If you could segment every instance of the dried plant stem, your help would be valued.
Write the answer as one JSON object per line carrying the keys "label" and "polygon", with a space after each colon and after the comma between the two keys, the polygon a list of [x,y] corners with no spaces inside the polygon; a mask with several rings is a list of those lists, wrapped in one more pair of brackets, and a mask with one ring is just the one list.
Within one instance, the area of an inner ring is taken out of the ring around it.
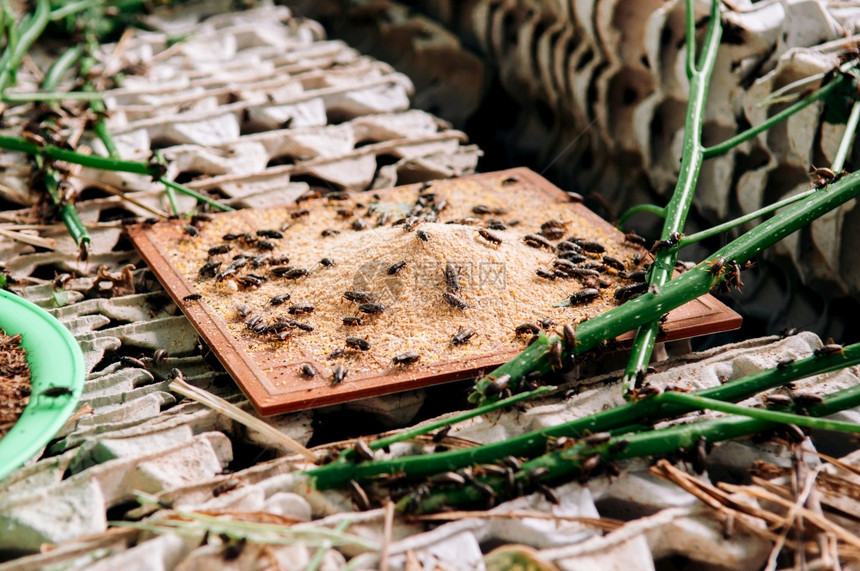
{"label": "dried plant stem", "polygon": [[288,435],[284,434],[268,424],[230,403],[210,393],[192,385],[180,378],[177,378],[170,382],[169,390],[201,403],[226,416],[246,426],[263,434],[274,441],[281,443],[284,447],[302,456],[310,462],[315,463],[316,459],[313,453],[300,443]]}

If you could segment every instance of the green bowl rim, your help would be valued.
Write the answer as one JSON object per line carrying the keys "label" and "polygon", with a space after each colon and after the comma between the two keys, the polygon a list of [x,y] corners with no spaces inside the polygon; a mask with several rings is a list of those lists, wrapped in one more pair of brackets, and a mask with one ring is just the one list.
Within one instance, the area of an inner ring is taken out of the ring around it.
{"label": "green bowl rim", "polygon": [[[32,390],[30,400],[22,415],[8,433],[0,441],[0,481],[34,456],[55,436],[75,410],[82,392],[86,371],[83,353],[75,338],[65,326],[48,312],[34,304],[5,290],[0,290],[0,325],[9,335],[22,334],[21,344],[27,352],[27,358],[31,371]],[[68,389],[58,396],[49,397],[41,393],[50,388]]]}

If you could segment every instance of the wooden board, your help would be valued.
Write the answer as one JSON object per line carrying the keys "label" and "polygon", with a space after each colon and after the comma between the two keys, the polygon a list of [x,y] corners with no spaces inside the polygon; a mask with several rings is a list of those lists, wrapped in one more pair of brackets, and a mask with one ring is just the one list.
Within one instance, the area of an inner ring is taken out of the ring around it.
{"label": "wooden board", "polygon": [[[332,386],[329,381],[332,359],[307,342],[313,337],[295,336],[285,342],[286,351],[279,348],[277,343],[261,343],[236,331],[236,320],[207,303],[207,299],[189,301],[182,299],[198,291],[201,284],[189,270],[176,263],[178,245],[189,238],[183,235],[184,222],[172,221],[150,226],[140,225],[130,229],[130,235],[136,247],[159,280],[261,415],[268,415],[306,409],[463,379],[493,368],[515,356],[521,350],[522,342],[498,351],[498,344],[482,353],[459,356],[455,350],[443,349],[441,354],[407,367],[389,364],[391,355],[366,357],[361,354],[344,357],[355,361],[372,359],[376,370],[355,368],[342,383]],[[624,235],[562,191],[528,169],[520,168],[433,183],[433,190],[443,197],[447,189],[464,188],[504,198],[509,218],[527,214],[535,204],[547,205],[556,218],[576,221],[597,230],[603,239],[623,244]],[[734,329],[740,326],[741,317],[711,296],[707,295],[670,312],[664,327],[667,333],[661,340],[674,340]],[[403,190],[420,193],[421,185],[358,194],[356,200],[368,200],[371,195],[384,202],[387,197],[402,196]],[[299,205],[287,205],[286,213],[316,203],[319,208],[333,206],[330,200],[318,199]],[[240,221],[251,218],[255,210],[214,215]],[[447,327],[451,330],[458,314],[441,318],[439,324],[428,323],[429,328]],[[320,374],[310,379],[300,373],[301,363],[313,364]],[[558,282],[558,300],[564,299],[571,289],[570,282]],[[520,222],[522,233],[533,232],[541,223],[525,220]],[[631,332],[617,339],[629,343]],[[351,329],[343,335],[362,333]],[[480,311],[470,308],[463,313]],[[345,282],[342,289],[352,289]]]}

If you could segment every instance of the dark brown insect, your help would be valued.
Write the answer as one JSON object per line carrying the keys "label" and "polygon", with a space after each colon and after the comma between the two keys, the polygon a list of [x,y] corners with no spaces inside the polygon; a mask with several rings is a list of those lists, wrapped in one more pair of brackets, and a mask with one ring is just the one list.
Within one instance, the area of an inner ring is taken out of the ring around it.
{"label": "dark brown insect", "polygon": [[521,335],[532,334],[530,335],[538,334],[540,331],[539,327],[532,323],[526,322],[521,324],[515,328],[515,335]]}
{"label": "dark brown insect", "polygon": [[471,210],[473,214],[480,215],[486,215],[491,213],[492,211],[490,208],[484,205],[475,205]]}
{"label": "dark brown insect", "polygon": [[[305,201],[320,197],[319,191],[314,190],[308,190],[303,193],[295,199],[295,203],[298,204]],[[296,216],[292,216],[295,218]]]}
{"label": "dark brown insect", "polygon": [[373,452],[367,443],[363,440],[357,439],[354,444],[353,449],[356,458],[360,461],[370,461],[374,459],[374,456]]}
{"label": "dark brown insect", "polygon": [[332,228],[326,228],[321,232],[321,236],[323,237],[327,237],[339,235],[341,233],[340,230]]}
{"label": "dark brown insect", "polygon": [[844,358],[844,351],[842,346],[834,343],[830,343],[814,350],[813,353],[814,356],[825,356],[829,355],[842,354]]}
{"label": "dark brown insect", "polygon": [[424,220],[416,216],[413,216],[406,219],[403,225],[404,232],[410,232],[423,222]]}
{"label": "dark brown insect", "polygon": [[348,290],[344,292],[343,297],[348,300],[353,302],[362,303],[369,302],[372,297],[372,293],[368,292],[352,290]]}
{"label": "dark brown insect", "polygon": [[601,244],[597,242],[583,239],[579,238],[576,238],[572,241],[577,244],[583,251],[597,254],[601,254],[605,252],[605,247]]}
{"label": "dark brown insect", "polygon": [[300,303],[291,306],[287,309],[289,314],[294,315],[308,314],[313,312],[315,308],[313,304],[307,303]]}
{"label": "dark brown insect", "polygon": [[611,438],[611,434],[608,432],[600,432],[587,436],[583,439],[586,444],[592,447],[607,443]]}
{"label": "dark brown insect", "polygon": [[119,356],[119,362],[128,367],[141,368],[141,369],[146,368],[146,364],[139,359],[127,356]]}
{"label": "dark brown insect", "polygon": [[625,268],[625,264],[620,260],[612,256],[604,255],[602,259],[605,265],[614,269],[618,271],[623,271]]}
{"label": "dark brown insect", "polygon": [[311,213],[308,209],[301,209],[299,210],[294,212],[290,215],[292,219],[297,219],[302,217],[307,216]]}
{"label": "dark brown insect", "polygon": [[479,235],[486,240],[492,244],[499,245],[503,242],[501,238],[495,234],[484,228],[478,230]]}
{"label": "dark brown insect", "polygon": [[62,396],[71,395],[74,393],[74,389],[70,387],[52,386],[43,390],[40,394],[43,396],[51,398],[56,398]]}
{"label": "dark brown insect", "polygon": [[780,360],[776,365],[777,370],[778,369],[784,369],[788,367],[790,365],[795,362],[795,358],[788,358],[786,359]]}
{"label": "dark brown insect", "polygon": [[444,270],[444,275],[447,287],[450,292],[456,292],[460,290],[459,276],[459,272],[456,266],[450,262],[446,262]]}
{"label": "dark brown insect", "polygon": [[190,224],[186,224],[184,227],[184,233],[192,237],[197,237],[199,234],[199,230],[194,226]]}
{"label": "dark brown insect", "polygon": [[504,374],[496,378],[489,377],[493,380],[485,387],[484,392],[485,396],[495,396],[500,394],[507,390],[511,380],[511,376],[508,374]]}
{"label": "dark brown insect", "polygon": [[416,236],[423,241],[429,241],[430,236],[429,235],[429,234],[424,231],[420,229],[416,231]]}
{"label": "dark brown insect", "polygon": [[290,280],[296,280],[309,275],[309,271],[307,269],[299,268],[293,268],[288,271],[281,276],[285,279]]}
{"label": "dark brown insect", "polygon": [[813,178],[811,185],[813,189],[820,189],[838,180],[846,173],[844,171],[837,173],[830,169],[825,167],[820,167],[818,168],[813,165],[810,169],[809,173]]}
{"label": "dark brown insect", "polygon": [[795,335],[799,332],[797,328],[789,327],[791,328],[786,328],[781,331],[780,330],[779,336],[780,338],[784,338]]}
{"label": "dark brown insect", "polygon": [[557,245],[557,249],[560,251],[568,251],[580,253],[582,249],[579,245],[571,240],[562,240]]}
{"label": "dark brown insect", "polygon": [[560,227],[554,226],[544,227],[545,223],[541,227],[540,234],[544,237],[549,240],[559,240],[564,237],[565,231],[564,227]]}
{"label": "dark brown insect", "polygon": [[183,301],[194,301],[202,299],[202,294],[198,293],[193,293],[183,297]]}
{"label": "dark brown insect", "polygon": [[370,349],[371,345],[369,341],[365,339],[358,337],[350,336],[345,339],[345,342],[348,347],[362,351],[367,351]]}
{"label": "dark brown insect", "polygon": [[561,340],[555,340],[548,351],[551,367],[554,369],[559,369],[563,368],[562,353],[562,344]]}
{"label": "dark brown insect", "polygon": [[362,303],[358,306],[358,310],[363,313],[370,315],[381,313],[385,310],[385,306],[381,304],[375,303]]}
{"label": "dark brown insect", "polygon": [[238,239],[241,235],[242,234],[232,233],[227,233],[222,236],[222,240],[227,241],[232,241]]}
{"label": "dark brown insect", "polygon": [[307,332],[311,332],[315,329],[311,325],[304,323],[298,321],[292,320],[292,325],[301,330]]}
{"label": "dark brown insect", "polygon": [[290,272],[295,269],[293,266],[285,265],[279,265],[271,268],[270,273],[274,276],[279,277],[283,277]]}
{"label": "dark brown insect", "polygon": [[591,301],[600,295],[599,290],[594,288],[585,288],[569,296],[569,300],[571,305],[577,305],[589,302]]}
{"label": "dark brown insect", "polygon": [[398,273],[401,269],[407,265],[407,260],[402,260],[395,263],[390,266],[387,270],[387,275],[393,275]]}
{"label": "dark brown insect", "polygon": [[468,304],[461,298],[449,292],[443,292],[442,296],[446,303],[453,308],[462,310],[468,308]]}
{"label": "dark brown insect", "polygon": [[261,285],[263,280],[256,276],[248,274],[244,276],[238,277],[236,280],[237,284],[245,288],[258,287]]}
{"label": "dark brown insect", "polygon": [[[535,272],[537,276],[551,281],[557,279],[559,276],[557,272],[552,272],[543,268],[538,268]],[[562,272],[561,277],[567,277]]]}
{"label": "dark brown insect", "polygon": [[213,256],[227,253],[231,250],[231,246],[228,244],[221,244],[223,245],[214,246],[208,249],[208,255]]}
{"label": "dark brown insect", "polygon": [[595,454],[586,458],[582,463],[580,467],[580,481],[582,482],[586,481],[590,476],[601,464],[601,457],[599,454]]}
{"label": "dark brown insect", "polygon": [[302,375],[309,377],[313,377],[317,375],[317,371],[311,364],[307,363],[303,363],[300,368]]}
{"label": "dark brown insect", "polygon": [[485,223],[485,228],[492,230],[502,231],[507,229],[508,225],[503,221],[499,219],[495,218],[488,218]]}
{"label": "dark brown insect", "polygon": [[710,267],[708,271],[713,275],[719,275],[721,272],[727,260],[723,257],[719,257],[708,263],[709,263]]}
{"label": "dark brown insect", "polygon": [[466,343],[473,337],[477,334],[474,331],[468,328],[460,328],[457,332],[453,337],[451,343],[456,346],[462,345]]}
{"label": "dark brown insect", "polygon": [[346,219],[351,217],[354,215],[354,211],[352,209],[346,208],[339,208],[341,209],[337,209],[336,213],[338,217]]}
{"label": "dark brown insect", "polygon": [[271,259],[271,254],[261,254],[250,259],[250,264],[252,268],[259,268],[269,263]]}
{"label": "dark brown insect", "polygon": [[562,335],[564,342],[566,348],[570,351],[574,350],[577,342],[576,339],[575,330],[573,326],[569,324],[565,324],[562,329]]}
{"label": "dark brown insect", "polygon": [[351,228],[356,231],[366,230],[367,226],[367,222],[362,218],[357,218],[351,223]]}
{"label": "dark brown insect", "polygon": [[778,406],[788,406],[792,404],[792,399],[787,395],[776,393],[772,394],[766,395],[765,399],[765,403],[769,405]]}
{"label": "dark brown insect", "polygon": [[633,282],[639,283],[643,283],[647,281],[647,272],[644,270],[638,270],[627,274],[626,279]]}
{"label": "dark brown insect", "polygon": [[167,358],[168,358],[168,354],[166,350],[162,349],[157,349],[153,355],[153,363],[158,366],[163,365]]}
{"label": "dark brown insect", "polygon": [[529,234],[523,237],[523,241],[529,246],[536,248],[542,248],[552,250],[556,249],[554,245],[542,236],[533,234]]}
{"label": "dark brown insect", "polygon": [[281,231],[272,229],[261,229],[256,231],[257,236],[262,238],[277,239],[283,239],[283,234]]}
{"label": "dark brown insect", "polygon": [[231,478],[221,483],[213,489],[212,493],[214,497],[217,497],[235,489],[240,485],[240,480],[233,478]]}
{"label": "dark brown insect", "polygon": [[465,477],[453,471],[447,472],[435,475],[428,480],[430,484],[439,486],[450,485],[461,487],[465,485],[467,481]]}
{"label": "dark brown insect", "polygon": [[552,319],[553,318],[545,318],[541,320],[537,323],[544,329],[549,329],[554,323]]}
{"label": "dark brown insect", "polygon": [[438,431],[432,436],[432,440],[434,443],[438,443],[444,440],[452,429],[452,425],[448,425]]}
{"label": "dark brown insect", "polygon": [[578,264],[588,259],[586,256],[578,252],[570,251],[562,251],[557,254],[559,258],[569,261],[574,264]]}
{"label": "dark brown insect", "polygon": [[659,240],[655,241],[650,250],[652,254],[659,252],[663,250],[671,248],[678,244],[678,243],[683,236],[683,234],[678,232],[673,232],[667,239]]}
{"label": "dark brown insect", "polygon": [[332,267],[336,265],[334,261],[327,257],[323,257],[319,262],[319,264],[325,267]]}
{"label": "dark brown insect", "polygon": [[396,355],[392,358],[392,362],[396,365],[407,365],[412,364],[416,362],[420,359],[420,355],[416,352],[412,351],[409,351]]}
{"label": "dark brown insect", "polygon": [[631,285],[622,286],[615,290],[614,297],[617,301],[622,302],[626,301],[643,294],[648,290],[648,284],[644,282],[629,284]]}
{"label": "dark brown insect", "polygon": [[357,507],[360,511],[366,511],[371,509],[372,505],[366,492],[357,481],[351,479],[348,483],[350,494]]}
{"label": "dark brown insect", "polygon": [[338,365],[332,372],[330,379],[332,386],[336,385],[342,382],[346,377],[348,373],[347,369],[341,365]]}
{"label": "dark brown insect", "polygon": [[342,319],[343,325],[348,326],[361,326],[363,322],[360,317],[346,316]]}
{"label": "dark brown insect", "polygon": [[198,275],[201,277],[215,277],[216,274],[222,263],[221,261],[210,261],[203,264],[198,271]]}
{"label": "dark brown insect", "polygon": [[350,196],[349,192],[343,191],[331,191],[325,194],[325,198],[330,200],[341,201],[348,200]]}
{"label": "dark brown insect", "polygon": [[635,231],[631,231],[624,236],[625,241],[636,245],[642,247],[646,247],[647,243],[646,239],[638,235]]}
{"label": "dark brown insect", "polygon": [[802,407],[812,406],[816,405],[823,404],[824,400],[820,395],[808,392],[796,392],[792,393],[791,397],[796,404]]}

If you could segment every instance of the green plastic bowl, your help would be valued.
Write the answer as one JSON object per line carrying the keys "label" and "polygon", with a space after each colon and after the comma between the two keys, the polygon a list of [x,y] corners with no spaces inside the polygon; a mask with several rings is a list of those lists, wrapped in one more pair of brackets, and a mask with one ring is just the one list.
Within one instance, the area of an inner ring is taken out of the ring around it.
{"label": "green plastic bowl", "polygon": [[83,354],[75,338],[57,319],[36,305],[4,290],[0,290],[0,325],[8,335],[22,334],[22,345],[26,351],[31,373],[32,390],[29,402],[22,415],[9,432],[0,441],[0,480],[32,458],[54,437],[75,410],[82,391],[86,372]]}

